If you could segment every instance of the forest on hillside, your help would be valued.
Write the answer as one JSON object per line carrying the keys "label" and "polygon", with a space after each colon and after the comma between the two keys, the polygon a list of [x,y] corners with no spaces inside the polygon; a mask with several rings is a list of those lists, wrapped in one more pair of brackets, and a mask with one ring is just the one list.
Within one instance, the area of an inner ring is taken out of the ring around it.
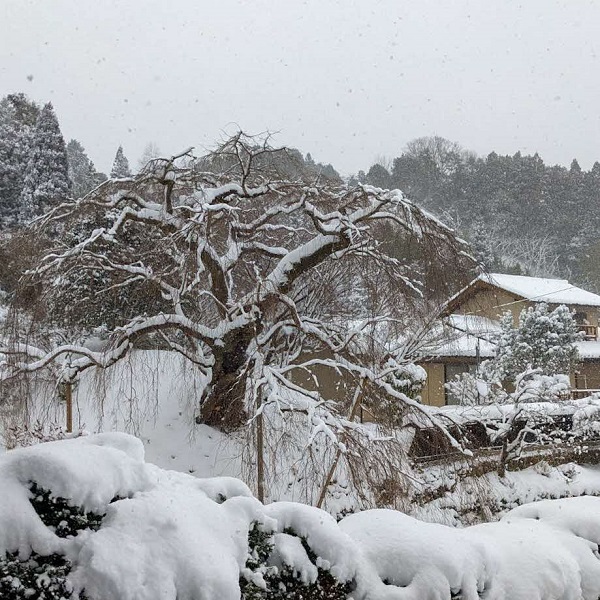
{"label": "forest on hillside", "polygon": [[[493,151],[483,158],[455,143],[437,136],[419,138],[409,142],[396,158],[381,159],[367,170],[349,178],[349,184],[365,183],[384,188],[398,188],[418,204],[454,227],[471,245],[478,261],[489,270],[537,276],[564,277],[591,290],[600,291],[600,162],[595,162],[589,171],[584,171],[575,158],[569,168],[558,165],[546,165],[540,155],[500,155]],[[107,179],[107,175],[97,170],[80,140],[72,139],[67,143],[62,136],[58,119],[51,104],[40,107],[23,93],[13,93],[0,99],[0,222],[4,230],[21,226],[66,197],[81,198]],[[289,149],[282,169],[288,179],[309,177],[317,181],[342,182],[343,178],[332,165],[315,162],[310,153],[303,155],[298,149]],[[109,176],[114,178],[128,177],[142,170],[148,162],[161,156],[156,144],[149,143],[135,166],[131,165],[122,146],[118,146]],[[396,254],[411,253],[399,240],[393,240]],[[437,279],[431,272],[423,274],[424,283]],[[436,272],[443,265],[429,265],[429,271]]]}
{"label": "forest on hillside", "polygon": [[537,276],[563,277],[595,291],[600,290],[600,169],[600,163],[596,161],[588,172],[583,170],[575,158],[569,168],[558,165],[547,165],[539,155],[500,155],[492,150],[486,157],[481,157],[455,143],[440,137],[422,137],[409,142],[401,154],[393,159],[383,159],[357,175],[356,179],[385,188],[399,188],[420,205],[452,224],[474,247],[477,258],[490,270]]}

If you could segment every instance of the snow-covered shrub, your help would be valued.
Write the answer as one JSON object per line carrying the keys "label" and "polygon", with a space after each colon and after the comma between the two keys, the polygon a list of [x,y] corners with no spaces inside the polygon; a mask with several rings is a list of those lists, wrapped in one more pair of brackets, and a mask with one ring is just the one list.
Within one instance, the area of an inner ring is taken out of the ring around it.
{"label": "snow-covered shrub", "polygon": [[[306,538],[298,537],[290,528],[280,534],[274,534],[263,531],[258,524],[254,523],[249,533],[249,557],[240,580],[241,600],[346,600],[352,589],[352,584],[339,582],[327,569],[322,568],[317,556],[308,545]],[[286,563],[290,556],[290,551],[296,555],[292,565]],[[299,557],[303,565],[298,564]]]}
{"label": "snow-covered shrub", "polygon": [[[45,556],[34,553],[26,560],[21,560],[17,553],[11,553],[0,559],[0,599],[5,600],[66,600],[72,597],[72,586],[68,579],[72,566],[70,562],[58,553]],[[80,594],[79,599],[84,600],[85,596]]]}
{"label": "snow-covered shrub", "polygon": [[[0,599],[5,600],[65,600],[72,597],[73,587],[69,579],[73,564],[58,552],[45,555],[33,552],[25,559],[21,558],[18,552],[10,552],[0,559]],[[53,496],[51,492],[39,487],[34,481],[30,486],[30,503],[42,522],[60,538],[75,536],[82,530],[98,531],[104,516],[73,505],[63,498]],[[85,594],[80,590],[79,600],[85,600]]]}
{"label": "snow-covered shrub", "polygon": [[510,396],[513,402],[554,402],[562,400],[568,397],[571,389],[570,378],[566,375],[562,374],[546,375],[541,372],[541,369],[533,369],[517,375],[515,383],[515,390]]}
{"label": "snow-covered shrub", "polygon": [[[406,362],[398,362],[394,358],[390,357],[384,366],[385,380],[394,390],[412,399],[419,399],[427,377],[426,371],[421,366]],[[399,399],[386,395],[378,395],[377,402],[377,413],[385,419],[390,425],[399,425],[406,413],[406,406]]]}
{"label": "snow-covered shrub", "polygon": [[90,511],[86,511],[80,507],[74,505],[64,498],[54,496],[51,492],[39,487],[34,481],[30,487],[31,495],[30,502],[43,523],[53,531],[59,537],[75,536],[79,531],[87,529],[97,531],[100,527],[105,514],[100,514]]}
{"label": "snow-covered shrub", "polygon": [[572,434],[582,440],[598,438],[600,435],[600,398],[597,396],[593,396],[580,402],[573,415],[573,419]]}
{"label": "snow-covered shrub", "polygon": [[[597,600],[600,595],[600,562],[596,556],[600,535],[600,499],[573,499],[509,514],[503,521],[458,529],[419,521],[395,510],[364,511],[337,521],[321,509],[292,502],[259,503],[242,482],[228,478],[204,480],[144,463],[141,442],[124,434],[100,434],[10,451],[0,457],[0,557],[0,598],[10,600],[63,600],[86,597],[90,600],[233,600],[293,599],[343,600],[351,595],[355,600],[422,600],[426,598],[492,598],[518,600],[537,598]],[[106,514],[99,527],[61,538],[45,524],[31,503],[30,481],[79,510],[76,521],[85,513]]]}

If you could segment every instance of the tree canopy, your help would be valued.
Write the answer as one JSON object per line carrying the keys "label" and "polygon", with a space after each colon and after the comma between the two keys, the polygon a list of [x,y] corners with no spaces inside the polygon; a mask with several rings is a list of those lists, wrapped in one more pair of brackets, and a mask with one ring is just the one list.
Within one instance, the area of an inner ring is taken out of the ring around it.
{"label": "tree canopy", "polygon": [[428,420],[428,410],[389,384],[390,345],[379,335],[378,350],[367,359],[367,335],[374,327],[397,331],[410,320],[406,310],[412,299],[420,298],[420,282],[412,276],[412,266],[386,252],[382,237],[389,233],[384,224],[422,249],[428,260],[453,255],[455,265],[470,264],[453,232],[396,191],[386,191],[365,185],[350,188],[342,184],[281,177],[281,165],[287,170],[286,152],[239,133],[206,156],[195,160],[189,153],[153,161],[152,168],[129,180],[110,180],[84,198],[58,206],[33,226],[38,236],[59,232],[39,258],[39,266],[24,283],[40,291],[39,299],[47,318],[57,323],[76,323],[90,331],[101,326],[107,333],[106,350],[93,352],[74,337],[66,344],[16,343],[9,352],[13,359],[7,367],[16,371],[33,370],[67,356],[65,378],[92,366],[108,366],[126,355],[141,337],[152,336],[155,342],[184,355],[197,366],[205,382],[198,419],[224,428],[237,426],[264,403],[280,399],[283,390],[314,401],[314,393],[299,381],[316,366],[329,369],[389,397]]}

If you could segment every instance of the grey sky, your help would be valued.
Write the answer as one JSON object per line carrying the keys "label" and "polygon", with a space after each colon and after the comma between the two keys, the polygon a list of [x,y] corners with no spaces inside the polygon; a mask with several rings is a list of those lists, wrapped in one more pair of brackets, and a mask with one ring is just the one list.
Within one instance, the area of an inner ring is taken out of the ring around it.
{"label": "grey sky", "polygon": [[509,1],[343,0],[198,0],[146,1],[72,0],[0,0],[0,95],[22,90],[39,102],[53,101],[66,139],[79,138],[100,170],[108,170],[119,142],[134,164],[148,142],[154,141],[167,154],[193,144],[200,149],[237,125],[250,132],[278,130],[277,142],[297,147],[347,174],[369,166],[377,155],[397,156],[407,141],[419,136],[439,134],[479,153],[539,152],[548,163],[568,163],[577,156],[585,169],[600,157],[600,2],[537,0]]}

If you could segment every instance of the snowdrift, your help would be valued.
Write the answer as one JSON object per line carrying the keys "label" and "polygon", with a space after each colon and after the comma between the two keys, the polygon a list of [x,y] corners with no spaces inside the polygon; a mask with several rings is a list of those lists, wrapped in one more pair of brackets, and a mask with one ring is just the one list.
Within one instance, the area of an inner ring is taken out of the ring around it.
{"label": "snowdrift", "polygon": [[600,597],[600,499],[591,497],[533,503],[511,511],[500,522],[459,529],[423,522],[393,510],[371,510],[351,515],[338,522],[320,509],[287,501],[261,505],[241,481],[231,478],[199,479],[186,474],[164,470],[145,462],[143,445],[137,438],[119,432],[58,441],[8,452],[0,457],[0,597],[5,598],[116,600],[218,600],[294,598],[415,599],[500,599],[515,600],[596,598]]}

